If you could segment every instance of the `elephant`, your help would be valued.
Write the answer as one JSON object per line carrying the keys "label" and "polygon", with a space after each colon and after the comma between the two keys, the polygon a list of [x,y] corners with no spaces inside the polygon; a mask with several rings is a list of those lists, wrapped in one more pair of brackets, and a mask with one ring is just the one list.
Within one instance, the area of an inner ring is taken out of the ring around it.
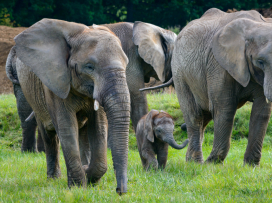
{"label": "elephant", "polygon": [[[173,137],[174,125],[173,118],[167,113],[163,111],[151,110],[148,114],[141,118],[141,119],[138,123],[136,133],[137,144],[140,156],[144,169],[149,170],[152,166],[155,170],[159,168],[164,169],[166,165],[167,161],[168,153],[168,145],[176,149],[182,149],[188,144],[189,140],[186,140],[180,145],[177,144]],[[156,156],[157,154],[157,160],[155,156]]]}
{"label": "elephant", "polygon": [[189,143],[186,155],[186,161],[192,160],[198,162],[203,163],[202,143],[204,138],[204,130],[210,120],[214,119],[214,137],[213,148],[206,162],[218,163],[222,163],[226,157],[230,148],[230,143],[233,124],[236,110],[244,105],[248,101],[253,102],[249,127],[248,143],[244,157],[244,164],[253,165],[260,165],[262,146],[271,113],[272,87],[272,19],[263,17],[256,11],[243,11],[232,13],[225,13],[215,7],[206,11],[201,18],[190,22],[179,34],[175,43],[171,64],[172,71],[175,88],[179,102],[187,127]]}
{"label": "elephant", "polygon": [[[130,97],[125,72],[129,60],[122,49],[120,40],[107,27],[95,27],[91,28],[82,24],[50,19],[42,19],[15,37],[16,63],[16,68],[21,87],[27,101],[33,110],[44,142],[47,164],[47,178],[59,178],[61,173],[59,163],[59,142],[61,144],[67,169],[68,186],[84,186],[88,183],[96,184],[107,171],[107,131],[112,136],[112,157],[117,183],[116,193],[121,194],[127,191],[128,136],[130,119]],[[78,145],[83,143],[91,147],[84,152],[89,161],[87,165],[81,163],[82,152]],[[79,138],[87,135],[89,139],[85,141]]]}
{"label": "elephant", "polygon": [[101,25],[108,28],[120,39],[123,49],[129,60],[126,71],[127,82],[131,99],[131,118],[134,129],[135,130],[139,121],[144,115],[148,113],[148,109],[146,95],[144,92],[139,92],[139,89],[145,87],[144,83],[148,83],[151,76],[163,82],[167,81],[172,77],[171,66],[172,53],[177,35],[173,32],[151,24],[138,21],[134,23],[123,22],[121,23],[107,24]]}
{"label": "elephant", "polygon": [[[90,28],[95,27],[102,29],[109,29],[121,40],[122,48],[129,60],[126,71],[127,84],[130,92],[131,110],[131,118],[134,129],[136,130],[137,124],[141,117],[148,113],[148,110],[146,94],[137,90],[144,87],[144,83],[149,82],[151,76],[163,82],[168,80],[172,77],[171,66],[172,51],[173,51],[176,34],[171,31],[158,27],[154,25],[138,21],[134,23],[129,23],[125,22],[119,23],[89,26]],[[83,145],[82,151],[86,151],[89,147],[87,145]],[[28,139],[32,140],[33,136],[24,137],[24,139]],[[86,136],[81,138],[85,140]],[[31,136],[31,133],[26,134]]]}
{"label": "elephant", "polygon": [[11,81],[13,84],[14,96],[15,94],[16,99],[18,114],[21,122],[22,134],[22,138],[23,136],[21,150],[23,152],[40,152],[45,151],[43,141],[41,137],[40,131],[38,129],[38,138],[36,141],[36,135],[37,123],[35,118],[32,119],[28,121],[26,121],[27,117],[30,115],[33,110],[32,109],[28,103],[23,93],[22,89],[18,80],[16,66],[16,54],[15,47],[12,47],[8,56],[6,64],[6,72],[8,77]]}

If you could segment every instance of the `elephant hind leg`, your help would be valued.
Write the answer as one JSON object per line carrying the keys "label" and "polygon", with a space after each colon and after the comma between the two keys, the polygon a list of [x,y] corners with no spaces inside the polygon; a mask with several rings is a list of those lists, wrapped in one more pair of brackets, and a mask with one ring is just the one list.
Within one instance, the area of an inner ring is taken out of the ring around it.
{"label": "elephant hind leg", "polygon": [[180,103],[180,107],[183,113],[184,118],[186,123],[188,136],[189,140],[189,143],[186,154],[186,161],[193,161],[201,163],[203,163],[202,143],[204,135],[204,131],[207,124],[211,119],[211,115],[209,113],[205,113],[197,103],[196,104],[195,98],[191,91],[189,87],[185,82],[181,82],[180,80],[174,80],[177,81],[175,84],[179,102]]}
{"label": "elephant hind leg", "polygon": [[251,114],[249,128],[248,143],[246,151],[244,157],[244,164],[255,165],[259,165],[261,157],[261,154],[264,137],[266,132],[269,120],[271,113],[271,104],[267,104],[264,96],[263,97],[259,97],[254,100]]}
{"label": "elephant hind leg", "polygon": [[216,109],[214,113],[214,138],[213,147],[212,151],[206,161],[207,162],[219,163],[223,163],[223,162],[226,157],[228,153],[230,148],[231,134],[233,126],[234,118],[236,111],[237,105],[227,101],[221,103],[220,107],[216,107],[215,109]]}
{"label": "elephant hind leg", "polygon": [[86,172],[88,180],[88,183],[94,184],[99,182],[102,176],[106,173],[107,169],[107,134],[108,130],[107,125],[107,118],[105,113],[102,107],[97,111],[92,113],[88,119],[87,128],[88,126],[88,133],[89,141],[91,152],[91,158],[88,167],[85,164],[84,168]]}
{"label": "elephant hind leg", "polygon": [[57,136],[55,131],[46,131],[42,123],[38,120],[37,121],[42,139],[44,143],[45,151],[46,155],[47,167],[47,178],[59,178],[61,175],[61,171],[59,163],[59,140]]}

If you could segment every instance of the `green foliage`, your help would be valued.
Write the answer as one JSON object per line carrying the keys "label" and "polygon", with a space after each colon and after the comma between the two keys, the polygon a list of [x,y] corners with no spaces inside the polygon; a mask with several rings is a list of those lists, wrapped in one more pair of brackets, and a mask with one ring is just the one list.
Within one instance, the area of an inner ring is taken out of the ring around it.
{"label": "green foliage", "polygon": [[0,25],[11,26],[11,27],[16,23],[11,21],[11,17],[9,13],[7,8],[0,8]]}
{"label": "green foliage", "polygon": [[196,0],[192,1],[188,0],[173,0],[171,1],[165,0],[96,0],[9,0],[2,3],[0,1],[0,10],[4,9],[5,15],[7,16],[0,15],[0,21],[4,25],[25,26],[29,26],[42,19],[43,18],[52,18],[82,23],[87,25],[109,23],[124,21],[132,22],[137,21],[152,23],[161,27],[178,26],[182,27],[192,20],[201,17],[206,10],[213,7],[218,8],[224,11],[234,8],[238,10],[249,10],[255,8],[267,8],[272,5],[269,1],[261,0],[230,0],[226,1],[210,0]]}

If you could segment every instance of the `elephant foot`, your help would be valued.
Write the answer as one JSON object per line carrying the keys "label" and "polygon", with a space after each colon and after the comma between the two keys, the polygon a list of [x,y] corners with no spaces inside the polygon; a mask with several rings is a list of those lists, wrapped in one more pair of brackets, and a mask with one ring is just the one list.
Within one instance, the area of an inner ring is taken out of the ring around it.
{"label": "elephant foot", "polygon": [[47,178],[50,179],[56,179],[61,177],[61,171],[62,170],[59,169],[55,170],[55,171],[51,173],[47,173]]}
{"label": "elephant foot", "polygon": [[88,166],[89,165],[84,165],[83,168],[86,174],[87,178],[87,182],[88,184],[92,184],[92,186],[93,186],[97,185],[100,181],[102,177],[106,172],[107,170],[107,166],[106,168],[104,167],[99,170],[99,174],[98,172],[94,173],[93,169]]}
{"label": "elephant foot", "polygon": [[194,162],[202,164],[204,161],[202,153],[202,151],[193,151],[195,152],[191,152],[189,155],[187,152],[186,156],[186,160],[187,162],[191,161],[195,161]]}
{"label": "elephant foot", "polygon": [[224,162],[225,156],[215,155],[210,155],[205,162],[206,163],[223,164]]}
{"label": "elephant foot", "polygon": [[36,147],[22,147],[21,150],[22,153],[27,152],[34,153],[38,152],[37,151]]}
{"label": "elephant foot", "polygon": [[148,163],[145,167],[145,169],[146,171],[153,170],[157,171],[158,169],[158,163],[156,159],[154,160],[153,160],[149,162]]}
{"label": "elephant foot", "polygon": [[81,187],[86,187],[87,183],[85,175],[84,177],[80,178],[69,178],[68,176],[68,187],[70,188],[74,186],[80,187],[83,186]]}
{"label": "elephant foot", "polygon": [[260,159],[245,158],[244,161],[244,166],[247,165],[254,167],[261,165],[260,164]]}

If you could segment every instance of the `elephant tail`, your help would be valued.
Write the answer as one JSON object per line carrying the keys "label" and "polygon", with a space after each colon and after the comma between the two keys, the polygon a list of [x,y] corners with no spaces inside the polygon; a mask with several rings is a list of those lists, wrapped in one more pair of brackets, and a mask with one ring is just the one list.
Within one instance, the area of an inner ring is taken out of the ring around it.
{"label": "elephant tail", "polygon": [[7,77],[11,80],[13,84],[17,84],[18,85],[20,84],[18,78],[16,68],[16,55],[15,46],[13,46],[10,51],[6,62],[6,71]]}
{"label": "elephant tail", "polygon": [[27,122],[32,120],[33,119],[35,115],[34,111],[32,111],[32,113],[24,120]]}
{"label": "elephant tail", "polygon": [[161,85],[155,86],[156,87],[151,87],[139,89],[139,91],[153,90],[162,88],[167,87],[171,86],[169,85],[174,85],[173,80],[173,76],[169,81]]}

